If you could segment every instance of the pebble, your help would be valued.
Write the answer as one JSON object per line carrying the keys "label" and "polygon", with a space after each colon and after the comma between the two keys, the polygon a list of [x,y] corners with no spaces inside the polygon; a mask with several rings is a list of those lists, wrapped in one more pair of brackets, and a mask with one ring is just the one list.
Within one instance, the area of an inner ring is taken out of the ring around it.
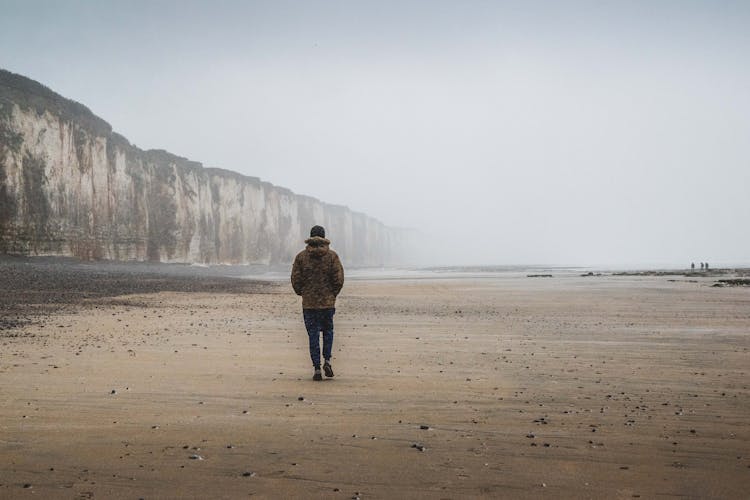
{"label": "pebble", "polygon": [[242,475],[244,477],[255,477],[256,475],[256,473],[255,472],[245,471],[247,472],[243,472]]}
{"label": "pebble", "polygon": [[188,457],[192,460],[204,460],[204,458],[202,456],[195,454],[191,455]]}
{"label": "pebble", "polygon": [[427,425],[420,425],[420,429],[423,430],[428,430],[431,428]]}
{"label": "pebble", "polygon": [[411,447],[416,449],[419,451],[423,452],[427,449],[426,448],[424,445],[417,443],[413,443],[411,446]]}

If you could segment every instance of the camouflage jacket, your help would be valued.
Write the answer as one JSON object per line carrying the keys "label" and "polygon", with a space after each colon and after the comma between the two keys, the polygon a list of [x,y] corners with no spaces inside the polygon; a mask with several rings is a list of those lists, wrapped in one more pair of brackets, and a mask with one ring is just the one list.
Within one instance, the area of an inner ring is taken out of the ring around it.
{"label": "camouflage jacket", "polygon": [[334,308],[336,297],[344,285],[344,271],[337,253],[329,248],[330,241],[320,237],[312,237],[304,241],[307,245],[305,250],[301,251],[296,257],[292,268],[291,281],[295,293],[303,298],[302,305],[303,309],[321,309]]}

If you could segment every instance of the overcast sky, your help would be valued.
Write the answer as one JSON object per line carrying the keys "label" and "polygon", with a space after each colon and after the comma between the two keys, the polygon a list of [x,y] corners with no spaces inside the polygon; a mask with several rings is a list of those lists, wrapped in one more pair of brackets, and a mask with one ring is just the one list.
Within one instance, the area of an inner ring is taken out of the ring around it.
{"label": "overcast sky", "polygon": [[750,263],[750,1],[690,1],[384,1],[68,1],[0,0],[0,67],[24,74],[87,106],[142,149],[159,148],[214,166],[230,169],[369,214],[389,225],[417,228],[434,240],[427,263],[628,265],[633,264]]}

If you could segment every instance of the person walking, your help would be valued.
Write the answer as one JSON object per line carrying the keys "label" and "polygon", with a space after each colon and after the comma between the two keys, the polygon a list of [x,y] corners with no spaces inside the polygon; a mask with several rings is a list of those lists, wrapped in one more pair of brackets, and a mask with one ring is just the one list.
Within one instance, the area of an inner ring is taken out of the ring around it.
{"label": "person walking", "polygon": [[327,377],[334,377],[331,362],[334,333],[333,317],[335,313],[335,301],[344,284],[344,269],[336,252],[330,249],[330,241],[325,238],[325,229],[321,226],[317,225],[311,228],[309,239],[305,240],[306,248],[295,256],[291,274],[291,283],[296,294],[302,297],[303,319],[309,338],[309,349],[314,371],[313,380],[322,381],[321,366],[320,337],[321,331],[323,336],[323,370]]}

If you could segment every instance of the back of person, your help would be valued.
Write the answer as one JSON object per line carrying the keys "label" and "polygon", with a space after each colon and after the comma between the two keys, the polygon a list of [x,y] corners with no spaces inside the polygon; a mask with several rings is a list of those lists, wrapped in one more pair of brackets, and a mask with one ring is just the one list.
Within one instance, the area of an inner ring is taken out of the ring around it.
{"label": "back of person", "polygon": [[333,371],[330,363],[334,333],[333,324],[336,298],[344,284],[344,272],[338,254],[329,248],[330,241],[325,238],[325,229],[320,226],[314,226],[311,230],[309,239],[305,240],[306,248],[296,256],[291,273],[291,283],[296,294],[302,296],[303,317],[309,338],[310,354],[314,369],[313,380],[322,380],[320,361],[320,334],[323,333],[323,356],[325,360],[323,368],[327,377],[333,377]]}
{"label": "back of person", "polygon": [[295,259],[292,276],[292,284],[295,292],[303,297],[302,309],[323,309],[335,307],[335,300],[343,285],[343,270],[337,253],[329,248],[330,241],[323,237],[315,236],[304,241],[307,245],[306,249],[299,253]]}

